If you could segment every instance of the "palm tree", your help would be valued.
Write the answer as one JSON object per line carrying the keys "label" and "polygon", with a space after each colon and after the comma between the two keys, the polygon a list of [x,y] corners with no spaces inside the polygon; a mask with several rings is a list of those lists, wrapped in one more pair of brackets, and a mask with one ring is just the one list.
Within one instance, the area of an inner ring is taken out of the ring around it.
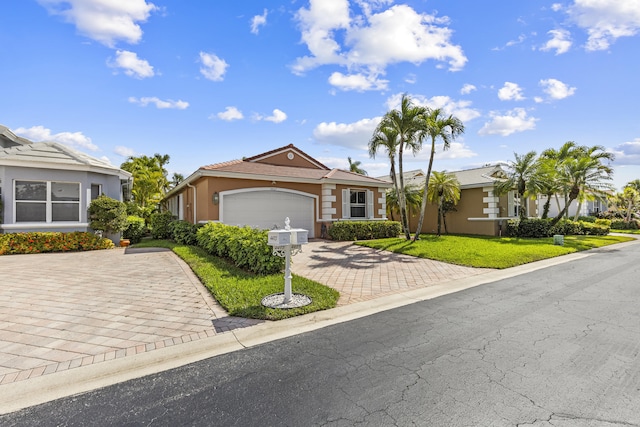
{"label": "palm tree", "polygon": [[571,203],[582,195],[588,194],[600,197],[606,197],[607,193],[611,191],[611,184],[604,182],[612,179],[613,169],[608,165],[602,163],[603,160],[613,161],[614,157],[613,154],[605,152],[602,146],[589,147],[581,146],[575,149],[571,158],[564,161],[560,168],[560,173],[568,191],[568,195],[567,202],[560,213],[553,219],[551,224],[554,225],[565,215]]}
{"label": "palm tree", "polygon": [[360,168],[361,162],[362,161],[357,161],[353,162],[351,158],[352,157],[348,157],[349,168],[350,172],[363,175],[367,175],[367,173],[364,169]]}
{"label": "palm tree", "polygon": [[[397,191],[399,195],[399,209],[404,233],[407,240],[410,240],[410,234],[407,211],[407,204],[404,197],[403,154],[405,149],[411,150],[414,155],[418,152],[421,146],[421,142],[424,135],[420,132],[424,129],[423,122],[423,116],[427,109],[423,107],[413,105],[411,98],[406,94],[402,95],[399,111],[395,109],[386,113],[377,127],[369,144],[369,153],[371,155],[377,151],[374,141],[385,140],[385,136],[387,132],[394,132],[397,140],[394,146],[397,151],[398,169],[399,169]],[[394,171],[392,171],[392,180],[395,180],[394,175]]]}
{"label": "palm tree", "polygon": [[[407,208],[408,212],[414,214],[418,212],[420,208],[422,199],[419,187],[414,185],[407,185],[405,188],[404,198],[407,204]],[[388,216],[391,220],[395,220],[393,215],[394,211],[399,212],[399,203],[396,189],[392,188],[386,192],[386,204]]]}
{"label": "palm tree", "polygon": [[561,166],[563,162],[570,158],[575,157],[576,153],[579,148],[574,141],[567,141],[557,150],[552,148],[542,151],[540,158],[540,181],[542,184],[539,192],[546,195],[547,199],[544,206],[542,218],[547,218],[550,206],[551,196],[555,197],[558,211],[562,210],[558,197],[558,193],[563,196],[565,206],[567,204],[569,188],[567,188],[560,174]]}
{"label": "palm tree", "polygon": [[441,236],[441,223],[444,218],[444,208],[445,202],[449,202],[455,205],[460,199],[460,184],[455,175],[444,172],[440,172],[434,171],[432,178],[429,182],[429,184],[427,196],[429,201],[437,204],[438,208],[437,229],[437,236]]}
{"label": "palm tree", "polygon": [[435,153],[437,139],[442,139],[445,151],[449,148],[452,141],[458,136],[465,132],[465,128],[461,120],[451,115],[444,117],[441,109],[428,109],[423,116],[424,123],[423,124],[424,128],[422,131],[423,137],[431,137],[431,148],[429,162],[425,180],[422,203],[421,212],[416,231],[414,237],[414,241],[419,239],[419,235],[421,231],[427,206],[429,182]]}
{"label": "palm tree", "polygon": [[495,188],[496,194],[505,194],[515,188],[520,201],[518,213],[521,220],[526,218],[527,213],[524,201],[526,196],[536,194],[538,189],[537,180],[535,179],[538,167],[538,163],[536,160],[536,151],[531,151],[522,156],[514,152],[515,161],[509,161],[506,172],[507,178],[498,182]]}
{"label": "palm tree", "polygon": [[[388,127],[379,129],[374,133],[369,143],[369,154],[371,158],[375,158],[379,150],[386,150],[390,165],[390,176],[396,195],[400,194],[396,170],[396,158],[398,150],[399,140],[397,130]],[[399,208],[400,204],[398,199],[398,211],[400,212]],[[403,224],[401,217],[401,224]]]}

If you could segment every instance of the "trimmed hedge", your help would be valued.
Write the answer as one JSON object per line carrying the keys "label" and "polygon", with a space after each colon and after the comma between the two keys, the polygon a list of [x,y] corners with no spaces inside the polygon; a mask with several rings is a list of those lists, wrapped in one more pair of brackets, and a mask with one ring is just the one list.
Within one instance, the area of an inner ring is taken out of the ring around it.
{"label": "trimmed hedge", "polygon": [[113,243],[110,239],[100,237],[95,234],[87,232],[72,232],[68,233],[56,232],[26,232],[24,233],[12,233],[0,235],[0,255],[11,254],[30,254],[50,252],[84,251],[102,249],[109,249],[114,247]]}
{"label": "trimmed hedge", "polygon": [[173,220],[173,217],[170,211],[165,211],[163,212],[156,212],[151,215],[149,224],[152,238],[157,239],[172,239],[173,237],[171,231],[170,225]]}
{"label": "trimmed hedge", "polygon": [[617,220],[611,221],[611,228],[619,230],[637,230],[640,228],[638,224],[638,220],[633,219],[629,222],[627,222],[623,220]]}
{"label": "trimmed hedge", "polygon": [[137,216],[131,215],[127,217],[127,228],[123,232],[123,238],[129,239],[132,244],[139,243],[145,235],[147,231],[145,224],[144,218]]}
{"label": "trimmed hedge", "polygon": [[337,221],[332,224],[328,231],[328,235],[332,240],[345,241],[368,240],[393,237],[394,238],[401,234],[402,230],[400,222],[395,221]]}
{"label": "trimmed hedge", "polygon": [[209,223],[198,229],[196,239],[199,246],[211,254],[220,257],[229,259],[238,267],[257,274],[264,275],[278,273],[284,269],[285,259],[272,254],[272,249],[268,244],[268,230],[259,230],[247,226],[243,227],[232,226],[219,223]]}
{"label": "trimmed hedge", "polygon": [[528,218],[520,221],[519,219],[509,220],[507,224],[506,235],[510,237],[537,238],[549,237],[555,235],[607,235],[610,230],[610,221],[606,220],[597,220],[594,222],[563,220],[559,221],[555,226],[551,226],[552,219]]}
{"label": "trimmed hedge", "polygon": [[190,245],[197,245],[197,231],[202,225],[197,224],[193,224],[187,221],[181,220],[177,220],[172,222],[171,222],[169,227],[174,240],[176,243]]}

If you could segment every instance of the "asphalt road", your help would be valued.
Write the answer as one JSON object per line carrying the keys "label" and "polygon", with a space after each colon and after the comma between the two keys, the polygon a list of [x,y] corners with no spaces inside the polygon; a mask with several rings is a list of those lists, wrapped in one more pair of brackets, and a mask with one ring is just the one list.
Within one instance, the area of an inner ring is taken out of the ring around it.
{"label": "asphalt road", "polygon": [[207,360],[77,396],[66,398],[0,417],[0,425],[67,426],[113,425],[208,426],[414,426],[640,426],[640,243],[620,249],[598,251],[589,257],[475,288]]}

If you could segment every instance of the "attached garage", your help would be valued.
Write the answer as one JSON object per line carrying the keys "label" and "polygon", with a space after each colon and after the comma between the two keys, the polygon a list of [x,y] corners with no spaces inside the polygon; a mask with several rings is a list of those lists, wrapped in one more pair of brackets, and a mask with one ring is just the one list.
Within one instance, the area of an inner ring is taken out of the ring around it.
{"label": "attached garage", "polygon": [[266,189],[245,189],[220,193],[220,206],[221,212],[220,221],[225,224],[242,226],[247,225],[263,229],[283,228],[285,218],[289,217],[291,227],[309,230],[309,237],[314,237],[314,208],[316,196],[291,190],[275,188]]}

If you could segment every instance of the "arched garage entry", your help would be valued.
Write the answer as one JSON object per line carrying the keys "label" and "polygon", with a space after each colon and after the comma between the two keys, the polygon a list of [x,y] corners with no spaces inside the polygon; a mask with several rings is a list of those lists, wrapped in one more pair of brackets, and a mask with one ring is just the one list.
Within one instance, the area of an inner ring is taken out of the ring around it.
{"label": "arched garage entry", "polygon": [[227,191],[220,194],[220,221],[225,224],[242,226],[247,225],[263,229],[283,228],[285,218],[289,216],[291,228],[302,228],[309,231],[309,237],[314,237],[314,205],[317,200],[317,196],[292,190],[269,188],[253,188],[249,189]]}

